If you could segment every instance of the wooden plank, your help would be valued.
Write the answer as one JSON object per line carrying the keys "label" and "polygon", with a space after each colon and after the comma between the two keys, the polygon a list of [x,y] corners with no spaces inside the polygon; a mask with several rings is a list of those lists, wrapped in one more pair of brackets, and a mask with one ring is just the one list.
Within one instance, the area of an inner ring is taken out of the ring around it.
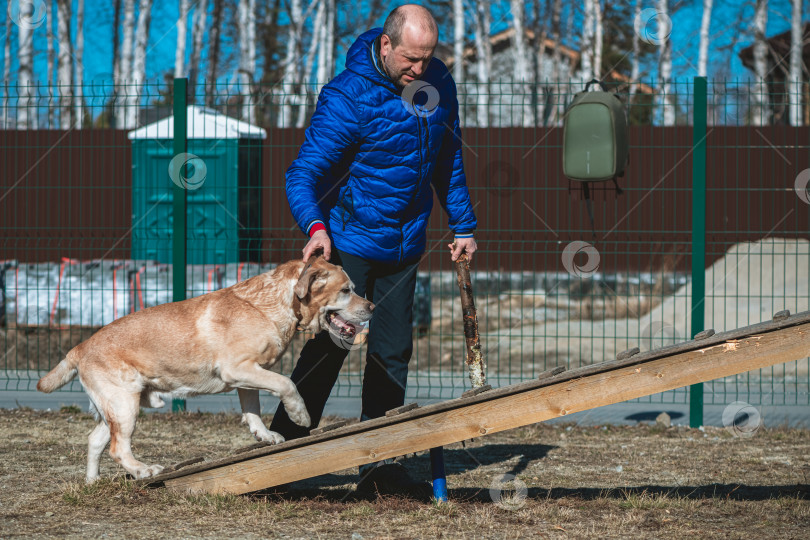
{"label": "wooden plank", "polygon": [[247,448],[244,454],[228,456],[206,462],[200,465],[188,467],[182,471],[164,473],[143,482],[150,484],[159,484],[169,479],[201,471],[220,467],[266,455],[288,451],[294,448],[315,444],[341,436],[353,435],[377,429],[384,426],[432,415],[436,413],[490,400],[499,397],[511,395],[590,375],[624,367],[639,365],[653,360],[736,340],[755,334],[762,334],[810,322],[810,310],[779,321],[768,321],[714,335],[700,342],[690,341],[634,355],[630,358],[621,359],[585,366],[554,375],[557,368],[543,374],[536,380],[531,380],[496,389],[481,395],[465,399],[458,398],[426,406],[391,417],[378,418],[354,424],[341,429],[338,435],[332,432],[301,438],[275,445]]}
{"label": "wooden plank", "polygon": [[166,480],[165,485],[170,489],[179,491],[245,493],[340,470],[387,458],[394,457],[542,421],[601,406],[624,401],[810,356],[810,322],[772,332],[714,344],[633,366],[614,366],[612,370],[595,373],[543,387],[467,404],[463,406],[319,443],[302,446],[241,462]]}

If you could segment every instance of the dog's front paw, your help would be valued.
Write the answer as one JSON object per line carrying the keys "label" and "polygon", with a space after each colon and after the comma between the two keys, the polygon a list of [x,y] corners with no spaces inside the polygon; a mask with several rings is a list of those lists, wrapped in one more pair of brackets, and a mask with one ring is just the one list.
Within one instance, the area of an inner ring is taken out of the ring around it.
{"label": "dog's front paw", "polygon": [[303,427],[309,427],[311,424],[311,420],[303,400],[299,398],[297,401],[291,404],[285,403],[285,409],[290,419],[296,424]]}
{"label": "dog's front paw", "polygon": [[137,470],[134,476],[138,479],[148,478],[156,475],[163,471],[164,467],[160,465],[156,464],[141,468]]}
{"label": "dog's front paw", "polygon": [[271,444],[279,444],[285,441],[285,438],[281,435],[275,432],[268,430],[265,428],[262,430],[251,430],[251,432],[256,439],[261,442],[267,442]]}

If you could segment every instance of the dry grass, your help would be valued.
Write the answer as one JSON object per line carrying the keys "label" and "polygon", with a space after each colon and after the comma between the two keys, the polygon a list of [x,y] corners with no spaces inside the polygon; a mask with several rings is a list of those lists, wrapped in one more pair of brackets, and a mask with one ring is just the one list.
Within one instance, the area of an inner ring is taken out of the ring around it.
{"label": "dry grass", "polygon": [[[241,496],[187,496],[143,487],[126,479],[107,454],[102,460],[102,480],[88,487],[82,483],[87,437],[93,419],[67,406],[61,412],[0,411],[0,486],[3,492],[0,528],[2,537],[77,537],[98,536],[134,538],[177,537],[398,538],[679,537],[762,537],[803,538],[810,527],[810,503],[807,499],[810,472],[810,431],[785,429],[760,430],[752,439],[736,439],[721,429],[706,428],[706,432],[679,427],[665,429],[646,425],[627,427],[530,426],[445,448],[451,501],[445,505],[398,497],[364,499],[353,495],[356,470],[343,471],[292,485],[288,490]],[[143,415],[134,442],[136,456],[168,465],[200,454],[217,458],[251,442],[246,429],[238,423],[238,415],[185,414]],[[500,506],[490,496],[490,485],[503,474],[512,474],[525,485],[525,492],[503,492]],[[429,460],[425,454],[406,459],[407,466],[417,476],[429,477]]]}

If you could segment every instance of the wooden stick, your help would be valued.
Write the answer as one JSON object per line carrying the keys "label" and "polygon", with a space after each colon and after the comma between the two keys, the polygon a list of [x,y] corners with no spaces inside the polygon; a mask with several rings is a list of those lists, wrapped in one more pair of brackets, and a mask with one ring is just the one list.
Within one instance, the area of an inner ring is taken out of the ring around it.
{"label": "wooden stick", "polygon": [[486,385],[486,367],[480,344],[478,326],[477,314],[474,302],[469,266],[469,261],[466,253],[462,253],[456,261],[457,280],[460,291],[463,316],[464,333],[466,342],[466,364],[468,368],[470,380],[474,389]]}

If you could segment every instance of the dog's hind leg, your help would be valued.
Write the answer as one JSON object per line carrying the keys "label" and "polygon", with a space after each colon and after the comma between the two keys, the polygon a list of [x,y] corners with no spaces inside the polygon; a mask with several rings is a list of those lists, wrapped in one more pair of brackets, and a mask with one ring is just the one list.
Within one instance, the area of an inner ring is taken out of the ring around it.
{"label": "dog's hind leg", "polygon": [[108,426],[102,419],[94,429],[89,436],[88,455],[87,463],[86,482],[91,483],[98,479],[99,475],[99,465],[100,457],[110,440],[110,431]]}
{"label": "dog's hind leg", "polygon": [[147,465],[137,460],[131,452],[131,437],[133,433],[139,409],[140,392],[131,394],[117,393],[114,399],[106,400],[101,405],[109,428],[111,440],[110,453],[113,459],[137,479],[153,476],[161,472],[164,468],[159,465]]}
{"label": "dog's hind leg", "polygon": [[260,407],[259,394],[257,390],[252,390],[241,388],[237,389],[242,410],[242,422],[248,425],[250,431],[257,440],[277,444],[285,441],[284,437],[277,433],[267,429],[260,417]]}

